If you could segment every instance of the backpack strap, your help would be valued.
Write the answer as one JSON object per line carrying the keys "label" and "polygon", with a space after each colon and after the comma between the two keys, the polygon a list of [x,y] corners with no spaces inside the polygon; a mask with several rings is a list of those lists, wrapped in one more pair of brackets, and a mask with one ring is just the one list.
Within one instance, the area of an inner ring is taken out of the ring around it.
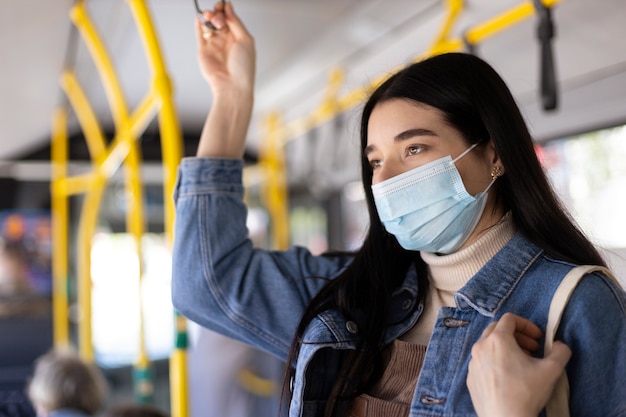
{"label": "backpack strap", "polygon": [[[584,275],[589,273],[598,271],[617,282],[612,273],[605,267],[592,265],[582,265],[574,268],[566,275],[556,290],[552,299],[549,310],[546,331],[544,347],[544,356],[547,356],[552,350],[554,339],[566,306],[575,288]],[[569,385],[566,374],[564,371],[554,388],[554,390],[546,406],[546,413],[547,417],[569,417]]]}

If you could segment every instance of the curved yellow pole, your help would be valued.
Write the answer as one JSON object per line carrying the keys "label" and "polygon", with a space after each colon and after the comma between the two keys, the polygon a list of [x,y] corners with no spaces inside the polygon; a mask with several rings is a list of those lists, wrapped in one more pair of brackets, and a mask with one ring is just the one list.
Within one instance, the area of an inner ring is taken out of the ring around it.
{"label": "curved yellow pole", "polygon": [[63,106],[55,112],[53,123],[53,130],[51,147],[52,167],[52,181],[51,185],[52,207],[52,230],[53,244],[52,248],[53,262],[53,330],[55,346],[66,346],[70,344],[69,333],[68,308],[69,304],[68,295],[68,203],[66,195],[56,190],[58,182],[64,179],[67,175],[68,140],[67,129],[68,110]]}
{"label": "curved yellow pole", "polygon": [[[387,74],[376,78],[371,82],[346,94],[338,99],[335,113],[331,114],[320,108],[313,110],[310,114],[280,125],[277,129],[285,144],[294,139],[301,137],[314,128],[334,118],[337,114],[355,107],[364,101],[372,91],[386,79]],[[472,27],[466,33],[467,41],[472,44],[476,44],[485,40],[531,16],[535,13],[533,1],[527,0],[496,16]],[[462,38],[448,38],[451,26],[462,7],[462,0],[447,0],[448,13],[437,36],[431,48],[431,52],[440,53],[462,50],[465,44]],[[543,4],[547,7],[553,7],[563,0],[542,0]],[[414,61],[418,61],[428,56],[428,52],[415,56]]]}
{"label": "curved yellow pole", "polygon": [[[110,167],[110,159],[105,157],[104,140],[96,137],[101,135],[96,119],[84,95],[71,74],[65,72],[62,82],[66,89],[87,138],[90,150],[95,150],[96,154],[91,155],[95,163],[95,174],[89,177],[90,187],[85,196],[79,224],[79,243],[78,268],[80,317],[79,324],[79,351],[86,360],[93,360],[91,286],[91,242],[97,223],[99,208],[107,177],[102,175],[103,169],[112,175],[117,166]],[[126,105],[110,59],[87,13],[84,0],[78,0],[70,12],[70,16],[86,44],[100,74],[118,132],[122,142],[129,140],[128,136],[129,128]],[[120,147],[114,146],[109,155],[117,155]]]}
{"label": "curved yellow pole", "polygon": [[164,167],[165,227],[166,233],[171,242],[173,233],[174,209],[172,196],[177,175],[177,170],[182,154],[182,140],[176,111],[174,105],[172,85],[164,63],[163,58],[149,12],[143,0],[129,0],[129,4],[139,28],[139,32],[148,55],[148,60],[153,76],[153,92],[160,101],[161,107],[159,114],[159,119]]}
{"label": "curved yellow pole", "polygon": [[[160,101],[161,105],[159,116],[159,123],[161,135],[162,157],[164,165],[163,191],[164,195],[164,214],[165,230],[168,241],[171,246],[173,238],[174,213],[173,192],[177,175],[177,168],[182,156],[182,141],[173,99],[171,82],[165,66],[163,58],[149,12],[143,0],[129,0],[129,5],[136,21],[148,58],[149,65],[153,75],[153,91]],[[176,333],[174,349],[170,358],[170,387],[171,413],[172,417],[187,417],[189,413],[188,402],[187,351],[187,331],[186,320],[175,311]]]}
{"label": "curved yellow pole", "polygon": [[142,282],[144,269],[143,264],[142,238],[144,234],[143,212],[143,191],[139,169],[141,161],[140,149],[136,142],[129,138],[130,149],[124,166],[126,179],[125,184],[127,198],[126,213],[126,219],[127,229],[133,238],[139,267],[138,294],[139,298],[137,315],[139,315],[139,353],[134,365],[135,397],[141,403],[151,403],[153,399],[154,389],[149,368],[149,362],[145,345],[145,338]]}
{"label": "curved yellow pole", "polygon": [[[513,25],[535,14],[534,1],[526,1],[482,23],[475,26],[467,32],[466,36],[468,41],[473,44],[477,44],[490,37],[495,35]],[[547,7],[553,7],[562,0],[543,0],[542,3]]]}
{"label": "curved yellow pole", "polygon": [[[78,0],[71,12],[72,20],[78,28],[96,64],[108,98],[116,128],[116,137],[106,158],[97,161],[97,171],[112,174],[123,161],[126,179],[125,184],[128,197],[126,215],[127,228],[133,237],[136,253],[140,267],[139,272],[139,283],[140,289],[143,276],[142,237],[144,233],[143,206],[143,192],[140,175],[141,157],[139,148],[136,142],[136,137],[148,122],[148,116],[153,111],[155,100],[149,95],[141,104],[139,110],[130,118],[120,85],[110,58],[88,15],[84,0]],[[141,370],[142,380],[140,386],[136,391],[141,402],[150,402],[152,397],[151,385],[146,377],[149,363],[145,347],[142,291],[139,291],[140,338],[138,359],[135,366]],[[97,216],[89,217],[93,224],[81,223],[81,232],[85,234],[93,232]],[[80,342],[91,344],[90,339],[84,338]],[[85,214],[90,214],[93,207],[89,207]],[[83,256],[84,263],[89,261],[88,256]],[[83,348],[87,354],[89,349]]]}
{"label": "curved yellow pole", "polygon": [[447,14],[439,33],[426,55],[435,55],[443,51],[447,50],[445,46],[449,38],[450,33],[456,20],[463,9],[463,0],[447,0],[446,3]]}
{"label": "curved yellow pole", "polygon": [[[113,142],[107,147],[95,115],[73,73],[66,72],[62,78],[62,84],[73,106],[85,135],[94,165],[93,172],[68,178],[65,171],[58,175],[52,190],[59,199],[73,194],[86,193],[80,225],[79,236],[80,243],[79,268],[81,310],[80,333],[79,339],[81,353],[88,359],[93,359],[93,349],[91,339],[91,303],[90,254],[91,242],[98,216],[98,208],[106,182],[120,166],[124,165],[126,190],[128,195],[126,216],[127,228],[133,237],[140,266],[140,285],[143,277],[142,258],[142,237],[144,233],[143,191],[140,178],[141,152],[136,140],[160,107],[159,118],[164,161],[166,165],[164,172],[165,215],[166,233],[171,244],[174,218],[173,202],[170,196],[173,192],[178,164],[182,154],[181,136],[172,97],[171,85],[150,16],[143,0],[128,0],[146,50],[154,78],[152,87],[133,114],[129,115],[121,87],[106,49],[87,12],[85,0],[77,0],[70,13],[71,19],[79,31],[95,63],[107,95],[116,128],[116,133]],[[136,374],[141,374],[140,398],[151,393],[148,374],[148,361],[145,346],[143,311],[140,290],[140,353],[135,365]],[[187,416],[186,385],[179,384],[183,391],[173,395],[174,410],[172,416]],[[173,368],[179,373],[185,368],[184,354],[173,355],[178,366]],[[67,332],[60,327],[60,339]],[[61,204],[56,204],[60,215],[63,209]],[[60,157],[56,155],[56,160],[66,163]],[[182,371],[181,380],[186,381],[185,375]],[[58,269],[62,270],[63,264],[59,263]]]}
{"label": "curved yellow pole", "polygon": [[105,153],[106,147],[106,143],[95,113],[90,104],[74,73],[69,71],[63,71],[60,83],[73,108],[84,133],[90,155],[92,159],[98,163],[101,163]]}
{"label": "curved yellow pole", "polygon": [[259,155],[259,163],[263,170],[266,180],[262,186],[262,196],[268,210],[271,221],[271,227],[272,245],[274,249],[286,249],[289,244],[289,223],[288,200],[286,169],[284,159],[284,148],[282,145],[282,139],[279,128],[280,123],[280,116],[277,114],[270,114],[266,120],[267,126],[267,137],[261,144]]}
{"label": "curved yellow pole", "polygon": [[107,95],[113,118],[117,127],[123,126],[128,123],[124,118],[128,113],[120,85],[115,74],[114,66],[99,36],[88,15],[84,0],[77,0],[70,13],[70,17],[78,29],[86,45],[87,46],[99,72],[105,92]]}
{"label": "curved yellow pole", "polygon": [[101,200],[105,186],[105,179],[100,177],[94,183],[92,188],[85,196],[79,222],[79,232],[77,246],[77,263],[79,311],[78,331],[79,349],[80,356],[91,363],[94,359],[94,355],[92,339],[92,298],[91,293],[92,289],[91,276],[91,241],[95,231]]}

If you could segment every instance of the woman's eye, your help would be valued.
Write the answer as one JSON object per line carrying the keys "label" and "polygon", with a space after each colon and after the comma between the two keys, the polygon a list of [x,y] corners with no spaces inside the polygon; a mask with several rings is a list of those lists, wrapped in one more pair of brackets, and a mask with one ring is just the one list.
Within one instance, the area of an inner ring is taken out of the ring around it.
{"label": "woman's eye", "polygon": [[378,160],[371,160],[370,163],[371,168],[373,169],[380,168],[378,167],[382,166],[382,161]]}
{"label": "woman's eye", "polygon": [[423,150],[423,147],[418,145],[412,145],[407,148],[407,153],[410,157],[410,155],[415,155],[419,153]]}

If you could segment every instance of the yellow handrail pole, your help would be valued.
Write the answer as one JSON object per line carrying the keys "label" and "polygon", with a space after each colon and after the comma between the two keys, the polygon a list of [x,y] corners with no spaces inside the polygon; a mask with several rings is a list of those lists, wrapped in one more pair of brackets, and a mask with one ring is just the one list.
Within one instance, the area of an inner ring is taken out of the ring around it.
{"label": "yellow handrail pole", "polygon": [[124,167],[126,178],[127,205],[126,216],[127,228],[133,237],[139,268],[138,290],[139,300],[138,304],[139,324],[139,353],[134,365],[135,396],[138,401],[143,404],[152,402],[154,390],[146,350],[143,299],[143,276],[144,270],[143,261],[142,238],[144,234],[143,203],[143,190],[141,182],[140,169],[141,158],[138,143],[128,137],[130,148]]}
{"label": "yellow handrail pole", "polygon": [[[99,72],[108,99],[115,125],[117,129],[116,139],[114,142],[107,158],[110,164],[119,166],[126,156],[128,150],[125,138],[129,136],[133,129],[130,125],[129,116],[120,85],[110,58],[87,12],[84,0],[77,0],[70,14],[72,20],[79,30],[80,33],[87,46]],[[116,158],[110,159],[109,157],[116,154],[118,149],[123,149],[127,152],[123,152]],[[141,109],[144,111],[148,106],[144,102]],[[144,118],[142,117],[137,120],[145,122]],[[107,169],[111,174],[115,169]]]}
{"label": "yellow handrail pole", "polygon": [[[534,2],[530,1],[526,1],[501,14],[478,25],[469,30],[466,35],[468,42],[472,44],[477,44],[507,28],[535,14]],[[563,0],[543,0],[542,3],[547,7],[551,8]]]}
{"label": "yellow handrail pole", "polygon": [[326,89],[323,100],[319,109],[319,117],[322,118],[334,117],[337,113],[337,108],[339,92],[340,88],[344,81],[345,77],[345,72],[339,68],[335,68],[330,73]]}
{"label": "yellow handrail pole", "polygon": [[278,388],[277,384],[273,379],[260,377],[251,370],[247,368],[244,368],[238,373],[237,378],[239,385],[250,393],[260,397],[270,397],[275,394]]}
{"label": "yellow handrail pole", "polygon": [[96,172],[91,172],[86,174],[76,175],[71,177],[59,178],[54,185],[54,191],[68,197],[72,195],[82,194],[90,190],[98,182],[101,175]]}
{"label": "yellow handrail pole", "polygon": [[127,192],[130,196],[127,214],[127,224],[134,238],[139,265],[139,339],[139,353],[134,365],[134,386],[136,400],[143,404],[152,403],[154,395],[154,388],[148,355],[146,350],[145,329],[144,294],[142,288],[144,274],[143,259],[143,243],[142,238],[145,232],[143,217],[144,210],[143,203],[143,192],[140,168],[142,159],[140,146],[133,138],[139,137],[158,108],[158,96],[151,90],[140,105],[130,117],[130,130],[128,138],[129,151],[125,162],[126,182]]}
{"label": "yellow handrail pole", "polygon": [[145,130],[149,123],[154,117],[159,110],[160,100],[155,91],[151,90],[149,92],[140,103],[138,107],[134,110],[130,117],[130,121],[129,121],[132,137],[136,138],[140,137]]}
{"label": "yellow handrail pole", "polygon": [[[127,225],[135,239],[138,259],[141,265],[141,236],[143,232],[143,209],[141,202],[137,203],[138,199],[142,199],[141,184],[139,178],[140,161],[135,141],[131,134],[132,130],[122,91],[109,56],[87,13],[84,1],[79,0],[72,10],[71,15],[72,19],[78,28],[95,62],[107,94],[114,121],[117,129],[117,135],[120,147],[125,143],[127,151],[125,169],[127,178],[126,187],[132,192],[129,197],[131,201],[127,218]],[[148,362],[145,350],[145,340],[143,332],[140,336],[140,352],[138,364],[145,369]],[[139,305],[142,312],[142,302],[140,294]],[[140,315],[140,327],[143,327],[143,319]],[[119,147],[115,146],[110,155]],[[139,280],[141,283],[141,267]],[[97,164],[100,169],[102,164]],[[142,377],[147,376],[143,372]],[[120,157],[120,161],[125,159]],[[94,222],[98,219],[94,218]]]}
{"label": "yellow handrail pole", "polygon": [[[81,185],[82,191],[87,191],[83,205],[79,226],[78,265],[78,298],[80,317],[78,324],[79,334],[79,351],[82,357],[92,362],[94,358],[93,351],[91,322],[92,318],[91,275],[91,243],[98,215],[98,210],[104,188],[105,180],[101,175],[96,174],[82,177],[87,179],[84,184],[80,184],[80,179],[73,181],[74,185]],[[61,84],[71,102],[87,141],[91,156],[95,162],[96,170],[100,171],[102,164],[106,162],[105,153],[104,139],[98,123],[93,111],[73,74],[69,72],[65,72],[62,77]],[[63,185],[72,184],[66,177]]]}
{"label": "yellow handrail pole", "polygon": [[180,314],[175,311],[175,346],[170,359],[170,379],[171,413],[172,417],[185,417],[189,414],[187,367],[187,358],[186,351],[188,343],[187,320]]}
{"label": "yellow handrail pole", "polygon": [[[109,148],[103,148],[101,155],[99,150],[90,151],[90,155],[96,162],[93,172],[59,179],[57,186],[59,191],[69,195],[87,192],[99,176],[110,178],[127,156],[130,148],[129,143],[122,134],[117,134]],[[94,149],[100,141],[105,143],[98,123],[88,102],[77,99],[76,89],[80,89],[79,85],[74,83],[74,76],[66,73],[68,83],[63,85],[78,119],[89,145],[90,149]],[[152,97],[147,97],[131,118],[131,136],[136,137],[141,134],[147,124],[151,112],[155,111],[156,100]]]}
{"label": "yellow handrail pole", "polygon": [[282,145],[282,138],[279,134],[280,116],[277,114],[270,114],[267,118],[266,122],[267,134],[266,138],[261,144],[259,154],[259,163],[266,174],[267,178],[262,187],[262,193],[263,199],[268,210],[271,221],[272,239],[272,245],[274,249],[287,249],[289,242],[289,226],[288,197],[286,173],[286,169],[284,161],[284,148]]}
{"label": "yellow handrail pole", "polygon": [[161,101],[161,109],[159,113],[159,119],[164,167],[165,229],[170,242],[173,235],[174,209],[172,196],[177,174],[177,170],[182,154],[182,140],[177,116],[174,105],[171,81],[166,69],[159,44],[149,12],[143,0],[129,0],[129,4],[139,28],[141,37],[148,55],[148,60],[153,76],[154,90]]}
{"label": "yellow handrail pole", "polygon": [[[173,242],[173,235],[175,212],[173,196],[177,175],[177,168],[182,156],[182,140],[172,96],[166,97],[165,95],[170,89],[165,77],[156,77],[155,81],[162,95],[162,106],[159,118],[163,165],[164,221],[166,236],[171,246]],[[177,334],[174,349],[170,358],[170,379],[174,384],[171,393],[171,417],[187,417],[189,413],[189,403],[187,369],[187,352],[188,342],[186,321],[182,317],[176,317],[177,324],[175,329]]]}
{"label": "yellow handrail pole", "polygon": [[[161,110],[159,114],[159,122],[161,135],[162,157],[164,165],[164,184],[163,188],[165,233],[170,246],[173,240],[174,206],[172,197],[177,174],[177,168],[182,156],[182,141],[172,95],[172,89],[170,79],[167,73],[155,31],[147,8],[143,0],[130,0],[129,3],[138,26],[144,44],[144,48],[148,54],[148,61],[154,76],[154,88],[161,101]],[[172,417],[187,417],[189,413],[187,366],[187,329],[186,320],[175,312],[176,328],[176,337],[174,349],[170,357],[170,379],[171,413]]]}
{"label": "yellow handrail pole", "polygon": [[[96,161],[96,173],[92,175],[101,175],[109,179],[115,173],[121,164],[123,164],[129,153],[134,140],[142,134],[156,110],[158,104],[155,96],[152,94],[146,96],[128,120],[126,116],[120,117],[122,126],[119,126],[111,144],[105,149],[100,159]],[[88,129],[90,125],[81,123],[83,130]]]}
{"label": "yellow handrail pole", "polygon": [[106,147],[106,143],[101,129],[96,116],[89,102],[74,73],[70,71],[64,71],[61,77],[60,84],[71,104],[75,114],[84,133],[90,155],[93,160],[97,161],[101,161],[104,155]]}
{"label": "yellow handrail pole", "polygon": [[450,32],[458,16],[464,8],[463,0],[447,0],[446,3],[447,15],[438,35],[426,55],[435,55],[446,42],[449,38]]}
{"label": "yellow handrail pole", "polygon": [[123,164],[130,150],[130,144],[126,137],[129,133],[125,131],[120,132],[119,128],[114,137],[112,142],[107,149],[106,155],[101,163],[96,166],[97,171],[107,178],[110,178],[117,170],[121,164]]}
{"label": "yellow handrail pole", "polygon": [[114,121],[118,130],[125,131],[130,131],[132,137],[136,137],[143,131],[149,120],[149,113],[154,111],[156,104],[155,92],[151,92],[142,102],[136,112],[129,118],[129,113],[126,106],[120,85],[110,58],[106,50],[87,13],[84,0],[77,0],[77,2],[71,11],[71,16],[72,20],[79,30],[87,46],[99,72],[106,92]]}
{"label": "yellow handrail pole", "polygon": [[[144,224],[143,191],[140,171],[142,158],[139,145],[135,138],[145,126],[150,112],[154,110],[155,101],[153,96],[148,96],[142,103],[139,108],[134,114],[130,121],[125,117],[119,117],[124,126],[118,126],[118,131],[109,155],[111,164],[117,164],[124,160],[125,184],[127,197],[126,226],[133,238],[138,264],[138,294],[139,300],[138,304],[139,326],[139,353],[134,365],[135,396],[140,403],[152,403],[154,390],[149,364],[149,360],[146,350],[144,308],[142,285],[144,276],[142,238],[144,234]],[[120,150],[118,157],[113,156],[115,150]]]}
{"label": "yellow handrail pole", "polygon": [[52,165],[52,183],[51,188],[52,202],[52,212],[53,244],[52,248],[53,262],[53,330],[55,346],[65,346],[70,344],[69,336],[68,301],[68,203],[66,195],[58,191],[55,186],[58,181],[66,177],[67,173],[68,142],[67,127],[68,112],[66,107],[60,107],[55,113],[53,123],[53,131],[51,147]]}
{"label": "yellow handrail pole", "polygon": [[78,285],[79,319],[78,325],[79,333],[79,354],[87,361],[93,362],[94,358],[94,354],[92,340],[92,300],[91,293],[92,289],[91,274],[91,245],[98,216],[100,204],[106,181],[102,176],[96,182],[95,180],[91,190],[85,194],[84,200],[79,222],[78,241],[77,249],[78,255]]}
{"label": "yellow handrail pole", "polygon": [[128,117],[128,113],[120,85],[117,79],[113,65],[101,39],[91,21],[87,12],[84,0],[77,0],[70,13],[70,17],[78,29],[94,61],[99,72],[102,83],[109,102],[113,119],[115,124],[118,128],[127,124],[124,119]]}
{"label": "yellow handrail pole", "polygon": [[[519,22],[535,13],[533,1],[526,1],[519,5],[469,29],[466,33],[467,41],[472,44],[476,44]],[[333,117],[319,118],[318,114],[319,110],[314,110],[311,114],[304,116],[282,125],[277,128],[286,143],[305,134],[309,130],[327,121]],[[348,110],[363,102],[367,95],[387,78],[387,74],[376,78],[366,85],[356,89],[339,98],[337,108],[338,112]],[[438,53],[449,51],[461,50],[465,44],[460,37],[441,41],[436,49]],[[543,0],[542,3],[547,7],[553,7],[563,0]],[[418,61],[425,58],[428,54],[419,54],[413,61]],[[443,23],[448,26],[448,19]]]}

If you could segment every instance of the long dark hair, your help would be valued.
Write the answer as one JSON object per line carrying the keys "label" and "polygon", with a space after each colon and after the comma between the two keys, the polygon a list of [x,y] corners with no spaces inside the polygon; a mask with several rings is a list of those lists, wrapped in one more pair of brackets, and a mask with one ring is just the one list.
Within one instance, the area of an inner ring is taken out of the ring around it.
{"label": "long dark hair", "polygon": [[498,204],[511,213],[518,231],[553,258],[577,264],[605,265],[604,260],[564,210],[549,183],[536,155],[530,134],[517,105],[505,83],[492,67],[478,57],[462,53],[450,53],[433,57],[411,65],[393,75],[376,89],[364,106],[361,123],[362,178],[370,220],[369,230],[363,245],[348,268],[335,279],[331,280],[311,302],[304,314],[291,349],[289,363],[293,364],[297,357],[303,332],[314,317],[328,309],[338,309],[349,321],[359,316],[366,326],[360,326],[359,338],[356,352],[346,356],[332,396],[327,415],[340,415],[351,399],[360,394],[379,378],[381,344],[386,326],[392,291],[403,281],[409,268],[416,268],[418,272],[420,295],[424,296],[427,283],[426,266],[417,253],[402,249],[393,236],[386,232],[379,219],[372,195],[372,170],[363,152],[368,143],[367,130],[370,116],[376,105],[387,100],[401,98],[438,108],[443,114],[446,122],[461,132],[469,143],[476,143],[491,139],[505,168],[505,174],[495,183],[493,188]]}

